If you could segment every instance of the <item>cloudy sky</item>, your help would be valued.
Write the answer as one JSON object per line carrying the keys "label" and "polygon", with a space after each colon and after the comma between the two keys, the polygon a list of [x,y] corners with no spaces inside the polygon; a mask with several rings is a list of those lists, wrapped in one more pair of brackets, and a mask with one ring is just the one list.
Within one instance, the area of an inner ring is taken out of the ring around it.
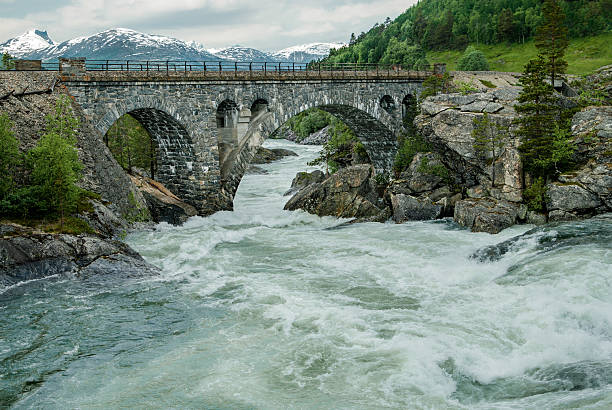
{"label": "cloudy sky", "polygon": [[327,42],[348,41],[351,32],[357,33],[368,30],[375,22],[382,22],[387,16],[394,18],[417,1],[415,0],[209,0],[0,0],[0,43],[32,28],[45,29],[56,43],[79,36],[90,35],[110,28],[124,27],[152,34],[162,34],[185,40],[195,40],[209,47],[220,47],[238,44],[266,50],[275,50],[297,44],[319,41]]}

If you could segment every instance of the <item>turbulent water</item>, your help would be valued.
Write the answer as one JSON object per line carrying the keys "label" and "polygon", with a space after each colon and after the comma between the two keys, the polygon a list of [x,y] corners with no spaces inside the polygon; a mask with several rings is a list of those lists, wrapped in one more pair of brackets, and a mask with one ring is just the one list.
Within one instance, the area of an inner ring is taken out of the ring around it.
{"label": "turbulent water", "polygon": [[193,218],[181,228],[160,224],[155,231],[131,234],[126,241],[163,270],[159,276],[142,279],[103,277],[88,279],[56,277],[2,290],[0,296],[0,403],[17,408],[192,408],[225,409],[330,408],[339,409],[368,408],[487,409],[612,408],[612,219],[604,218],[543,228],[515,227],[496,235],[473,234],[448,221],[422,223],[345,225],[342,221],[282,210],[292,176],[317,154],[317,148],[269,140],[268,145],[293,149],[301,155],[264,166],[270,175],[247,175],[239,187],[234,212],[222,212],[207,218]]}

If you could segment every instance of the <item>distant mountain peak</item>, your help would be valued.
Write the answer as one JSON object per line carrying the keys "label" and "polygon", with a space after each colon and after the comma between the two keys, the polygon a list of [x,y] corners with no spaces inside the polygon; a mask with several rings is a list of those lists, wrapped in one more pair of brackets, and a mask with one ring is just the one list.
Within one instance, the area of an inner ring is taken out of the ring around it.
{"label": "distant mountain peak", "polygon": [[53,42],[46,31],[33,29],[0,45],[0,53],[7,52],[15,57],[51,61],[61,57],[84,57],[89,59],[108,60],[175,60],[208,61],[224,60],[233,61],[278,62],[308,62],[328,56],[331,48],[341,48],[345,43],[312,43],[294,46],[272,53],[265,52],[237,44],[223,48],[206,49],[203,44],[193,41],[187,42],[166,36],[143,33],[129,28],[116,27],[88,36],[77,37],[59,44]]}
{"label": "distant mountain peak", "polygon": [[4,43],[0,44],[0,53],[7,53],[14,57],[21,57],[38,50],[53,46],[55,43],[51,40],[46,31],[39,30],[34,28],[27,31],[19,36],[9,40]]}

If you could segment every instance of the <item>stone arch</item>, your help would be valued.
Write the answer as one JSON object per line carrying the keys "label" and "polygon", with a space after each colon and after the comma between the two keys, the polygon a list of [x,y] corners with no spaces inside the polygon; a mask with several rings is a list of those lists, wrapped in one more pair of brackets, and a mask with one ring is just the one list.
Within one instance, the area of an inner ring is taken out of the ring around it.
{"label": "stone arch", "polygon": [[206,171],[206,167],[197,159],[192,139],[187,130],[179,120],[173,111],[158,101],[135,101],[127,99],[112,106],[95,126],[104,135],[119,118],[126,114],[133,116],[145,129],[153,140],[157,148],[157,168],[155,179],[163,184],[183,201],[199,209],[201,208],[203,196],[201,189],[197,182]]}

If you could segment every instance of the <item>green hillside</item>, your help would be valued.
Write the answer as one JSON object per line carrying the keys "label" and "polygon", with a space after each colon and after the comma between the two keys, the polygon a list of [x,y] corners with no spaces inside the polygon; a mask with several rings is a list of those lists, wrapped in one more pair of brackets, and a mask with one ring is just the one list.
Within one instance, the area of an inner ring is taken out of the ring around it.
{"label": "green hillside", "polygon": [[[571,40],[565,55],[568,65],[567,73],[580,75],[587,74],[604,65],[612,64],[612,33],[606,33],[597,36],[575,39]],[[481,45],[477,48],[484,53],[489,63],[491,70],[495,71],[516,72],[521,72],[528,60],[534,58],[537,53],[533,40],[523,44],[509,44]],[[431,51],[426,54],[430,63],[445,62],[448,70],[456,70],[457,62],[464,52],[457,50]]]}
{"label": "green hillside", "polygon": [[[349,45],[340,49],[331,51],[330,56],[323,62],[336,63],[367,63],[400,64],[403,68],[418,69],[433,62],[446,61],[452,69],[459,56],[468,45],[473,45],[484,52],[493,70],[521,71],[528,59],[536,55],[533,38],[542,21],[542,0],[422,0],[408,9],[394,20],[389,19],[356,36],[352,33]],[[612,0],[558,0],[565,16],[564,24],[567,28],[571,46],[567,53],[570,73],[584,73],[612,61],[609,42],[612,29]]]}

